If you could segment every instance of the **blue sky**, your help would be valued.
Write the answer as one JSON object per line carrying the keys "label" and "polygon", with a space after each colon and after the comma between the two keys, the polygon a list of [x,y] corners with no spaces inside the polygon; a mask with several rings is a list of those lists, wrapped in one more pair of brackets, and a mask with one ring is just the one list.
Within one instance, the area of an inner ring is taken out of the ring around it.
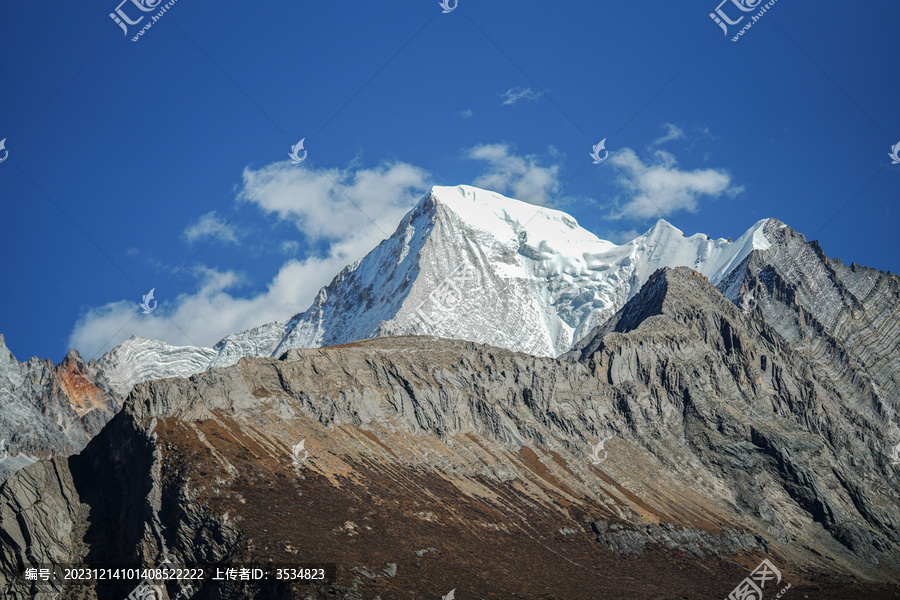
{"label": "blue sky", "polygon": [[[72,345],[87,357],[98,356],[134,333],[178,344],[210,345],[228,333],[301,312],[338,270],[373,247],[430,185],[474,184],[565,210],[598,236],[620,242],[664,217],[685,232],[736,238],[760,218],[776,217],[820,243],[830,257],[900,272],[898,197],[900,170],[887,155],[900,140],[900,57],[895,44],[900,5],[887,0],[868,2],[864,10],[833,0],[811,3],[779,0],[734,43],[732,36],[759,11],[742,12],[729,0],[720,9],[731,19],[746,17],[726,35],[710,17],[718,0],[675,3],[462,1],[446,15],[436,1],[332,3],[177,0],[139,39],[130,40],[164,5],[145,13],[128,0],[120,8],[131,20],[148,15],[125,34],[110,17],[120,0],[85,5],[6,3],[0,9],[0,136],[9,154],[0,165],[2,280],[0,331],[20,361],[34,355],[59,361]],[[611,154],[605,164],[593,165],[587,153],[604,137]],[[288,152],[303,137],[308,156],[300,166],[289,166]],[[160,309],[144,316],[137,305],[152,287]]]}

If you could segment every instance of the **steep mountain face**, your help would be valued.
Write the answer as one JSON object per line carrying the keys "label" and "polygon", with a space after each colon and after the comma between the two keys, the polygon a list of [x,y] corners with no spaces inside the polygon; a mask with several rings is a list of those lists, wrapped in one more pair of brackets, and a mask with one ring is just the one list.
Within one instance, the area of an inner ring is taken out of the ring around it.
{"label": "steep mountain face", "polygon": [[5,345],[5,339],[0,334],[0,442],[0,481],[4,481],[11,473],[41,457],[47,457],[53,454],[67,455],[81,450],[92,436],[99,432],[121,406],[124,395],[117,395],[94,369],[84,363],[77,351],[71,351],[59,365],[55,366],[48,360],[41,361],[35,358],[20,364]]}
{"label": "steep mountain face", "polygon": [[[637,295],[564,359],[537,357],[473,343],[424,337],[383,338],[328,348],[289,350],[278,359],[260,357],[186,378],[136,384],[122,409],[79,455],[29,465],[0,487],[0,585],[12,599],[37,595],[17,575],[27,564],[130,562],[159,564],[166,555],[178,563],[251,562],[337,563],[336,577],[325,585],[261,590],[251,585],[203,586],[196,597],[343,598],[439,598],[454,589],[458,598],[725,598],[764,557],[778,567],[784,585],[799,598],[895,598],[900,570],[900,527],[897,491],[900,475],[883,453],[895,440],[884,419],[863,429],[844,407],[869,389],[866,381],[849,382],[838,390],[756,312],[739,310],[699,273],[681,269],[656,271]],[[83,597],[122,598],[131,590],[110,585],[83,589]]]}
{"label": "steep mountain face", "polygon": [[734,242],[698,234],[689,237],[663,220],[646,233],[621,247],[600,239],[579,226],[571,216],[559,211],[538,207],[470,186],[436,187],[402,220],[395,233],[362,259],[342,270],[318,295],[310,308],[284,323],[271,323],[226,337],[212,349],[169,346],[161,342],[132,338],[100,359],[101,366],[116,389],[125,393],[135,383],[158,377],[188,376],[207,368],[232,365],[243,357],[276,356],[289,349],[340,344],[373,337],[423,334],[482,343],[539,356],[558,356],[624,305],[658,267],[690,266],[717,283],[755,249],[769,248],[763,232],[766,221],[761,221]]}
{"label": "steep mountain face", "polygon": [[858,399],[857,410],[896,420],[896,403],[900,393],[900,279],[897,275],[855,265],[848,266],[836,259],[829,259],[816,242],[807,242],[805,237],[774,219],[765,225],[764,234],[772,243],[769,248],[752,251],[719,285],[724,294],[737,303],[748,302],[796,349],[841,389],[859,380],[871,383],[871,393]]}
{"label": "steep mountain face", "polygon": [[[795,350],[771,325],[759,318],[733,318],[740,311],[711,292],[711,285],[687,285],[683,277],[653,277],[635,299],[568,356],[588,362],[593,371],[611,383],[632,379],[634,367],[654,372],[661,381],[668,380],[674,362],[693,363],[692,381],[681,381],[686,409],[707,416],[716,409],[703,399],[703,395],[731,396],[739,418],[726,429],[707,433],[696,444],[696,451],[709,468],[755,479],[757,494],[749,490],[739,501],[766,523],[766,531],[785,540],[799,540],[819,527],[861,557],[879,565],[886,550],[895,558],[900,535],[900,495],[892,483],[899,475],[888,454],[900,440],[900,432],[889,417],[897,407],[896,401],[881,415],[871,415],[863,407],[871,403],[873,390],[868,378],[835,380],[834,372],[811,360],[806,349]],[[734,435],[749,439],[760,454],[751,461],[733,455]],[[639,332],[670,339],[680,346],[675,354],[645,341]],[[787,517],[773,507],[791,501],[816,524],[810,529],[799,514]],[[680,343],[680,332],[690,328],[693,347]],[[776,472],[754,473],[766,461]],[[769,476],[774,475],[781,488],[780,498]],[[637,401],[633,409],[646,410],[646,402]],[[730,376],[735,386],[721,386]],[[651,398],[657,394],[652,387],[646,391]],[[702,292],[706,302],[696,302]],[[652,384],[653,378],[644,376],[644,381]],[[688,424],[672,423],[674,429]],[[743,476],[742,467],[752,471]],[[720,414],[712,419],[722,423]]]}
{"label": "steep mountain face", "polygon": [[538,356],[558,356],[620,308],[659,266],[690,266],[718,280],[754,248],[768,245],[757,232],[762,222],[736,243],[696,235],[690,238],[664,221],[628,244],[621,247],[595,237],[564,212],[540,208],[473,187],[461,186],[453,188],[437,187],[403,220],[396,233],[358,263],[347,268],[321,293],[311,309],[293,318],[276,350],[336,344],[385,335],[426,334],[493,345]]}

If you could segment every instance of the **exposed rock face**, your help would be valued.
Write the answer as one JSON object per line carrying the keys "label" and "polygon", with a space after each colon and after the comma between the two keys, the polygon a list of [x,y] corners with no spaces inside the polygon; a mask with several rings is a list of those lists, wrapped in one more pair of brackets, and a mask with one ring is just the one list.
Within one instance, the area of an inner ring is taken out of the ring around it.
{"label": "exposed rock face", "polygon": [[90,437],[97,434],[119,409],[126,392],[116,390],[103,379],[103,374],[92,365],[86,364],[76,350],[71,350],[60,364],[54,369],[62,391],[70,405],[78,416],[86,434]]}
{"label": "exposed rock face", "polygon": [[738,303],[745,299],[754,310],[759,309],[766,321],[841,388],[858,379],[871,381],[873,393],[860,399],[859,409],[894,418],[900,391],[900,279],[897,275],[855,265],[845,266],[840,260],[828,258],[816,242],[807,242],[804,236],[775,220],[768,220],[764,232],[773,245],[764,250],[755,250],[718,286],[726,296]]}
{"label": "exposed rock face", "polygon": [[[675,380],[685,401],[681,409],[719,423],[718,431],[707,432],[696,442],[695,454],[719,476],[753,479],[756,483],[735,499],[743,510],[751,510],[766,523],[766,530],[785,541],[805,538],[811,530],[805,525],[798,529],[802,512],[861,557],[879,565],[879,555],[900,541],[900,505],[896,491],[897,469],[888,461],[886,451],[899,441],[900,433],[887,417],[871,418],[861,409],[872,396],[872,387],[865,378],[835,383],[827,369],[811,363],[805,353],[795,349],[765,322],[742,314],[732,306],[720,303],[707,285],[686,285],[690,277],[664,277],[658,272],[627,307],[595,332],[595,336],[574,354],[588,363],[596,374],[614,385],[634,380],[637,371],[650,399],[659,395],[658,384]],[[729,398],[732,409],[741,413],[726,421],[708,397]],[[756,450],[748,455],[735,452],[733,436],[747,440]],[[694,363],[689,377],[669,372],[674,364]],[[795,504],[798,514],[778,516],[777,505]],[[668,431],[687,427],[684,418],[669,425]],[[774,472],[756,471],[767,462]],[[652,340],[669,339],[662,348]],[[681,434],[689,440],[691,431],[684,429]],[[647,410],[638,402],[633,410]]]}
{"label": "exposed rock face", "polygon": [[0,334],[0,439],[5,443],[0,450],[0,458],[5,454],[6,458],[0,461],[0,481],[5,481],[10,474],[39,458],[60,455],[65,456],[83,449],[92,435],[96,434],[120,408],[123,396],[116,395],[93,366],[85,364],[77,351],[72,350],[57,367],[49,360],[32,359],[23,363],[18,362],[6,346]]}
{"label": "exposed rock face", "polygon": [[[765,556],[778,566],[796,596],[893,598],[900,570],[897,473],[881,451],[893,441],[886,422],[867,421],[866,439],[846,402],[869,388],[863,380],[837,388],[771,326],[729,303],[702,275],[683,269],[657,272],[635,297],[567,360],[535,357],[471,343],[416,337],[381,339],[328,348],[289,351],[279,359],[248,359],[184,379],[159,380],[135,385],[121,412],[75,457],[27,466],[0,488],[0,586],[14,597],[30,597],[27,588],[10,578],[25,564],[40,562],[160,562],[164,554],[181,563],[209,563],[221,560],[338,563],[337,580],[317,588],[263,590],[203,587],[196,597],[399,598],[441,597],[455,587],[458,598],[724,598]],[[90,592],[100,598],[122,598],[129,590],[98,587]],[[307,453],[293,458],[291,448],[302,439]]]}

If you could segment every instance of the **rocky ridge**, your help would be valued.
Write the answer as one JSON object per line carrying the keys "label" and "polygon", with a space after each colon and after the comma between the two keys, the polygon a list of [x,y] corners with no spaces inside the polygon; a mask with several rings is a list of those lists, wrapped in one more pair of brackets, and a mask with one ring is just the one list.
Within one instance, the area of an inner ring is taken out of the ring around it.
{"label": "rocky ridge", "polygon": [[[0,586],[17,598],[33,593],[12,577],[23,564],[42,562],[159,562],[164,554],[182,563],[272,559],[339,563],[337,580],[318,588],[272,590],[283,597],[394,598],[440,597],[455,587],[460,598],[725,597],[764,556],[776,564],[793,589],[810,596],[892,598],[900,575],[899,474],[884,455],[893,434],[884,418],[861,431],[854,399],[869,392],[866,380],[837,386],[755,312],[739,310],[699,273],[679,269],[656,271],[639,293],[566,359],[542,358],[467,342],[418,337],[386,338],[321,349],[291,349],[279,358],[246,359],[184,379],[158,380],[135,385],[121,412],[77,456],[30,464],[0,488]],[[263,590],[206,587],[201,597],[263,597]],[[103,599],[122,591],[98,587],[90,592]],[[309,454],[293,457],[291,448],[302,439]]]}
{"label": "rocky ridge", "polygon": [[828,258],[816,241],[808,242],[803,235],[778,222],[769,221],[763,232],[774,243],[764,250],[755,250],[717,286],[738,305],[746,301],[796,349],[840,386],[861,379],[871,382],[872,392],[858,408],[872,411],[890,419],[895,418],[900,387],[900,276]]}
{"label": "rocky ridge", "polygon": [[93,365],[85,363],[77,351],[72,351],[55,367],[51,361],[33,358],[26,362],[18,362],[6,346],[4,338],[0,335],[0,433],[3,445],[0,449],[0,481],[4,481],[12,473],[35,460],[56,454],[65,456],[83,449],[89,439],[99,431],[120,408],[124,395],[116,394]]}

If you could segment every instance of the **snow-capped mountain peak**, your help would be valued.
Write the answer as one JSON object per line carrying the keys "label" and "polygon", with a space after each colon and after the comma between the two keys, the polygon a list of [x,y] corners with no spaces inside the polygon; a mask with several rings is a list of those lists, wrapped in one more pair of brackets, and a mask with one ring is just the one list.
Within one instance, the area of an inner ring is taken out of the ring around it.
{"label": "snow-capped mountain peak", "polygon": [[559,356],[599,324],[614,314],[659,267],[687,266],[701,272],[715,284],[755,250],[769,247],[764,231],[766,220],[758,222],[735,242],[699,234],[688,236],[664,220],[627,244],[617,245],[581,228],[573,217],[559,210],[532,205],[486,190],[463,185],[435,187],[404,217],[394,233],[364,257],[343,269],[328,286],[322,288],[309,308],[285,322],[270,323],[226,337],[212,349],[176,348],[160,342],[129,340],[100,359],[118,389],[151,377],[185,376],[212,366],[227,366],[246,356],[278,355],[291,348],[341,344],[372,337],[404,335],[430,335],[478,342],[541,356]]}

